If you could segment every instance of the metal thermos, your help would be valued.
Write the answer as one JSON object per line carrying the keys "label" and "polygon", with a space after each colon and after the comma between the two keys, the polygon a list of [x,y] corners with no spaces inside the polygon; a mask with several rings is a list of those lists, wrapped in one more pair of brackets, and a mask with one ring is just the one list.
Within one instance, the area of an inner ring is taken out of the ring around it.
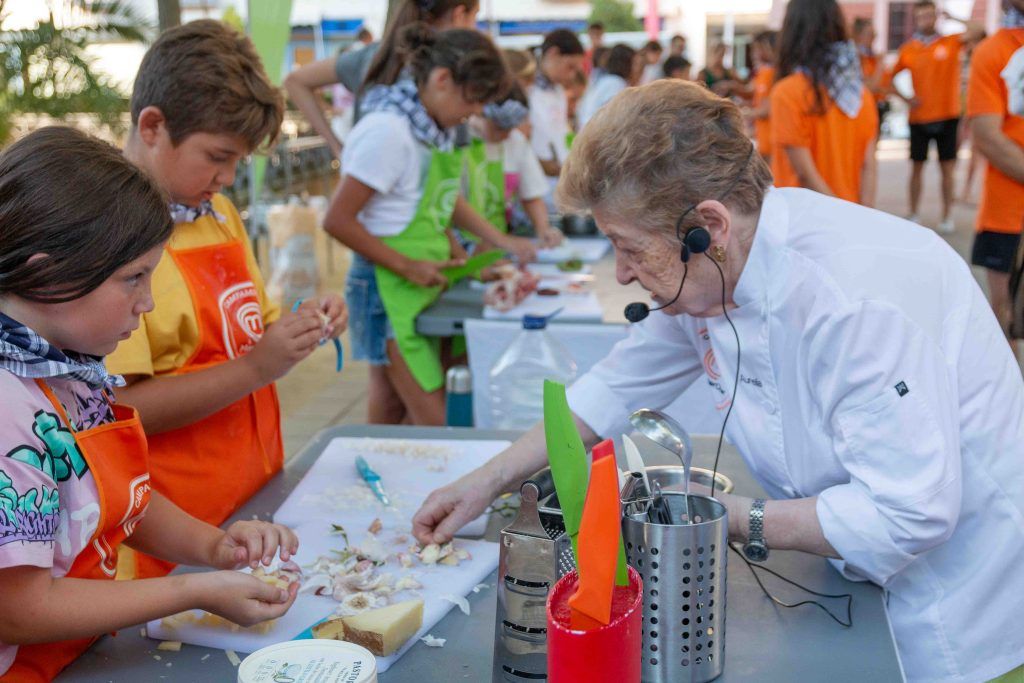
{"label": "metal thermos", "polygon": [[468,367],[464,365],[450,367],[446,374],[446,426],[472,427],[474,423],[473,408],[472,376]]}
{"label": "metal thermos", "polygon": [[559,578],[576,567],[570,541],[565,529],[560,509],[557,505],[550,469],[546,467],[528,480],[521,487],[521,505],[517,518],[500,534],[498,579],[492,681],[496,683],[522,683],[547,679],[547,631],[546,602],[549,591]]}

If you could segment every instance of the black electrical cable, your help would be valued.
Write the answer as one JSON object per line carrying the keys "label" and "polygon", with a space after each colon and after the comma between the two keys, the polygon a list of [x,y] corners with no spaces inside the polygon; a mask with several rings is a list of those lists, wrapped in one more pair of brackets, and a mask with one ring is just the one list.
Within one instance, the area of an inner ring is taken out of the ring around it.
{"label": "black electrical cable", "polygon": [[723,270],[716,260],[704,252],[705,257],[716,267],[720,275],[722,290],[722,303],[723,313],[733,332],[737,344],[736,366],[733,391],[727,411],[722,424],[718,441],[712,474],[711,489],[711,497],[714,497],[717,474],[717,470],[724,438],[724,433],[736,399],[740,375],[741,347],[739,334],[728,313],[726,302],[726,285]]}

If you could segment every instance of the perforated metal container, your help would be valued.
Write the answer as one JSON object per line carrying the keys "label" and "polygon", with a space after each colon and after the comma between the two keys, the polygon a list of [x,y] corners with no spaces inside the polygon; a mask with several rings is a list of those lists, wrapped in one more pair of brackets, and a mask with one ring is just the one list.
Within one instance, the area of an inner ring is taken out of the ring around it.
{"label": "perforated metal container", "polygon": [[[708,682],[721,675],[724,663],[726,602],[726,576],[728,527],[725,507],[715,500],[704,496],[690,495],[689,504],[695,523],[664,525],[649,523],[644,512],[629,513],[622,522],[628,564],[640,574],[644,587],[643,644],[642,680],[646,683]],[[681,520],[684,507],[682,493],[666,492],[664,496],[675,520]]]}
{"label": "perforated metal container", "polygon": [[560,577],[574,569],[575,563],[570,541],[566,534],[549,469],[544,469],[532,477],[521,486],[521,507],[515,520],[500,533],[500,543],[492,679],[493,683],[522,683],[547,679],[547,637],[546,600],[549,591]]}

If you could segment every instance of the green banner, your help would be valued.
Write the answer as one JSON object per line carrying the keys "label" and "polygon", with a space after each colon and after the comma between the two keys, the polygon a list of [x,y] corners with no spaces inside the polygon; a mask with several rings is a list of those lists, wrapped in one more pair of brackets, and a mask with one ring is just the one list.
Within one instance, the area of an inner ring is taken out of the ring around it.
{"label": "green banner", "polygon": [[[250,36],[272,83],[281,85],[285,54],[290,38],[290,17],[292,6],[292,0],[248,0],[248,26]],[[250,200],[250,204],[256,204],[262,191],[267,161],[267,156],[255,155],[252,162],[253,184],[253,195]]]}

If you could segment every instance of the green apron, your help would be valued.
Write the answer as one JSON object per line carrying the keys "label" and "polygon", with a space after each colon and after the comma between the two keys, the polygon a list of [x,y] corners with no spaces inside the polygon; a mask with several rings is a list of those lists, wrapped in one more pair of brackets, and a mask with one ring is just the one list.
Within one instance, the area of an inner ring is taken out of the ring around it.
{"label": "green apron", "polygon": [[[468,177],[467,198],[471,206],[475,209],[494,226],[503,233],[507,233],[505,179],[503,159],[488,162],[485,142],[477,137],[468,147],[466,152]],[[474,242],[480,242],[478,237],[463,231],[465,237]]]}
{"label": "green apron", "polygon": [[[448,152],[432,149],[423,183],[424,191],[414,216],[405,229],[397,235],[381,238],[383,242],[403,255],[416,260],[445,261],[451,259],[451,245],[446,231],[450,224],[462,176],[463,152],[459,149]],[[444,386],[444,373],[440,357],[440,339],[426,338],[416,333],[415,324],[417,316],[437,299],[442,287],[422,287],[389,270],[378,265],[375,270],[380,296],[395,336],[397,346],[414,377],[425,391],[432,392]]]}

